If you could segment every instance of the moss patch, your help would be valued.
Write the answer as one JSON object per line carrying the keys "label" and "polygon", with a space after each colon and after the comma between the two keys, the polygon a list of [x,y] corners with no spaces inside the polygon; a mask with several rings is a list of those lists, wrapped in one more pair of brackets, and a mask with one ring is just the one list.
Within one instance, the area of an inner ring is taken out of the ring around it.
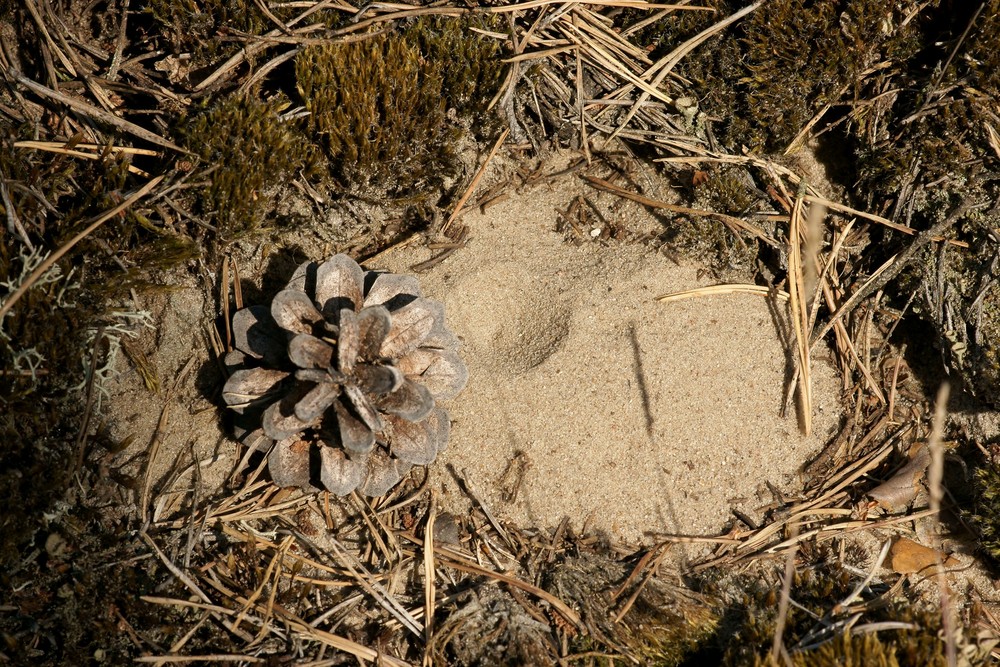
{"label": "moss patch", "polygon": [[199,155],[207,166],[215,168],[201,205],[202,214],[213,217],[222,238],[229,240],[258,227],[266,215],[272,213],[279,186],[298,174],[311,172],[316,166],[314,149],[292,121],[283,120],[279,114],[288,107],[288,101],[278,97],[263,101],[248,96],[233,95],[181,122],[179,126],[184,146]]}
{"label": "moss patch", "polygon": [[497,44],[470,32],[466,20],[421,19],[400,33],[380,34],[352,43],[328,44],[305,49],[296,59],[296,78],[298,89],[310,114],[309,129],[318,135],[330,160],[331,174],[345,184],[386,190],[391,196],[405,196],[439,187],[456,166],[453,146],[460,130],[448,117],[450,107],[467,114],[481,114],[499,81],[500,63],[496,62]]}
{"label": "moss patch", "polygon": [[[813,634],[821,626],[817,619],[825,618],[832,622],[846,620],[847,616],[830,616],[833,606],[848,595],[857,583],[853,576],[836,563],[826,563],[798,569],[794,577],[790,597],[798,604],[789,606],[783,633],[783,644],[788,649],[793,664],[799,667],[831,667],[850,665],[914,667],[946,664],[944,643],[939,635],[940,615],[936,610],[922,608],[903,598],[890,599],[883,605],[872,605],[855,625],[885,621],[913,623],[914,629],[896,629],[879,633],[852,634],[839,631],[832,634]],[[746,585],[743,601],[734,607],[735,637],[724,637],[723,665],[776,665],[769,656],[777,622],[781,580],[775,574]]]}

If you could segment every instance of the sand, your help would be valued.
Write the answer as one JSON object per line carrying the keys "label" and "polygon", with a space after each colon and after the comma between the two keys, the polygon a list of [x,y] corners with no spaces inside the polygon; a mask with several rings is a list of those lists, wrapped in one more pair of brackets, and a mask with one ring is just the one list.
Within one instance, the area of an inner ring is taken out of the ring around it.
{"label": "sand", "polygon": [[[472,242],[420,278],[426,294],[445,302],[448,325],[460,336],[471,377],[467,388],[450,406],[453,428],[450,449],[440,458],[467,479],[499,518],[532,525],[554,526],[567,515],[577,530],[586,526],[630,542],[654,537],[654,533],[715,534],[732,518],[731,506],[759,518],[759,508],[774,500],[765,483],[794,492],[799,468],[822,447],[838,423],[840,400],[834,370],[821,359],[814,366],[815,428],[810,438],[801,435],[795,414],[780,417],[790,367],[781,332],[788,329],[762,296],[727,295],[663,304],[654,301],[657,295],[707,284],[695,266],[680,266],[648,247],[594,242],[575,247],[554,231],[557,213],[584,187],[571,176],[556,188],[530,188],[485,211],[465,215]],[[429,250],[414,247],[386,253],[373,266],[400,272],[430,256]],[[434,465],[431,479],[452,511],[464,511],[463,498],[445,465]]]}
{"label": "sand", "polygon": [[[444,509],[463,514],[469,506],[448,466],[466,479],[498,519],[542,527],[554,526],[567,516],[576,530],[593,529],[630,543],[655,539],[657,534],[716,534],[731,520],[734,507],[756,518],[774,498],[766,483],[789,493],[798,489],[798,469],[820,450],[839,421],[838,377],[820,355],[814,366],[814,434],[801,436],[796,415],[779,416],[790,372],[782,318],[763,297],[746,295],[717,296],[666,304],[655,302],[656,295],[711,283],[694,265],[679,265],[651,247],[590,238],[575,246],[554,230],[557,216],[579,193],[593,198],[611,224],[632,229],[662,225],[639,207],[608,195],[597,195],[572,174],[551,183],[524,189],[483,212],[471,211],[461,219],[470,229],[471,243],[420,277],[425,294],[445,302],[447,322],[460,337],[471,377],[466,390],[449,405],[453,426],[450,447],[430,470]],[[115,438],[135,437],[130,453],[141,463],[165,404],[170,410],[150,472],[152,497],[172,472],[181,469],[202,500],[216,494],[242,454],[226,433],[207,391],[213,376],[206,343],[218,277],[208,274],[153,300],[157,333],[146,345],[165,387],[172,385],[179,370],[194,356],[194,370],[170,393],[150,394],[123,361],[123,374],[110,387],[109,422]],[[403,272],[432,253],[419,243],[383,254],[368,266]],[[253,268],[263,266],[260,247],[248,246],[242,273],[252,280]],[[156,516],[170,514],[170,498],[154,509]],[[327,251],[316,242],[314,260]]]}

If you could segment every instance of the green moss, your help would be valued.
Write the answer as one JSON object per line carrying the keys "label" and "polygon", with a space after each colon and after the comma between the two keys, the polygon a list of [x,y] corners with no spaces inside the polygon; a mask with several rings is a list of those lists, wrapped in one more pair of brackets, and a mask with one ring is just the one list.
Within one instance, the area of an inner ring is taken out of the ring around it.
{"label": "green moss", "polygon": [[[945,665],[945,647],[940,635],[940,613],[903,598],[888,599],[884,605],[872,605],[852,626],[857,628],[869,623],[892,621],[912,624],[914,628],[885,630],[878,633],[848,634],[840,631],[833,636],[815,638],[811,633],[821,626],[817,619],[846,621],[847,616],[831,619],[829,613],[837,601],[844,599],[857,583],[855,577],[836,563],[823,563],[796,571],[790,596],[797,604],[789,606],[782,638],[794,665],[801,667],[837,667],[848,666],[897,667]],[[774,574],[746,584],[744,599],[735,608],[739,610],[733,624],[725,628],[725,636],[721,636],[725,665],[778,665],[770,659],[779,606],[780,582]],[[977,651],[976,647],[960,641],[960,649],[969,653]]]}
{"label": "green moss", "polygon": [[223,240],[228,240],[258,227],[266,213],[270,213],[280,185],[300,172],[311,174],[316,165],[316,157],[313,149],[293,123],[282,119],[279,114],[288,104],[279,97],[265,101],[234,94],[181,122],[179,128],[183,145],[201,157],[206,165],[215,168],[201,205],[201,214],[213,219]]}
{"label": "green moss", "polygon": [[404,33],[404,39],[417,45],[424,60],[441,71],[443,95],[449,108],[453,108],[462,116],[472,116],[472,120],[482,122],[487,106],[499,88],[504,67],[500,45],[497,40],[484,37],[472,31],[473,28],[496,31],[503,31],[502,19],[496,15],[466,18],[436,17],[424,17],[414,22]]}
{"label": "green moss", "polygon": [[[971,19],[972,6],[959,12],[954,5],[932,6],[933,15],[924,14],[924,48],[919,57],[911,60],[907,69],[894,77],[884,105],[871,105],[872,111],[858,115],[857,135],[859,140],[859,187],[869,193],[868,200],[880,206],[884,201],[895,202],[901,192],[916,192],[911,215],[913,225],[919,227],[936,216],[935,201],[922,199],[920,190],[930,184],[937,190],[992,199],[997,195],[995,183],[1000,177],[1000,164],[987,127],[996,129],[995,110],[1000,94],[1000,53],[995,47],[1000,41],[1000,22],[997,18],[1000,2],[993,0],[983,10],[965,39],[957,41]],[[961,48],[942,70],[956,42]],[[869,120],[878,130],[868,127]]]}
{"label": "green moss", "polygon": [[[716,631],[719,618],[715,600],[674,584],[664,578],[652,578],[640,584],[633,581],[623,592],[618,590],[631,572],[631,565],[600,552],[568,557],[547,574],[548,581],[545,587],[580,611],[584,622],[591,629],[591,633],[575,635],[570,649],[575,653],[606,650],[607,646],[622,647],[641,664],[668,667],[679,665]],[[612,621],[625,601],[634,594],[635,600],[619,622]],[[597,665],[611,665],[617,663],[610,659]],[[612,592],[619,592],[619,598],[612,599]]]}
{"label": "green moss", "polygon": [[[777,0],[764,4],[724,32],[704,42],[678,66],[677,72],[694,84],[702,108],[717,119],[718,137],[734,151],[744,145],[758,151],[782,151],[807,123],[828,104],[863,100],[885,89],[885,82],[919,52],[922,38],[919,16],[912,15],[916,6],[903,2],[887,4],[878,0],[842,0],[818,3],[807,0]],[[708,3],[717,13],[681,12],[682,16],[671,15],[636,32],[633,38],[641,45],[655,48],[654,57],[674,50],[681,42],[739,9],[741,4],[714,0]]]}
{"label": "green moss", "polygon": [[447,170],[453,160],[445,118],[441,72],[422,67],[419,51],[404,40],[381,35],[357,43],[324,45],[304,50],[296,59],[296,77],[299,90],[311,115],[311,126],[322,138],[337,175],[347,181],[361,185],[386,184],[395,176],[400,176],[399,187],[418,186],[433,178],[418,162],[435,161]]}
{"label": "green moss", "polygon": [[1000,469],[995,458],[986,462],[975,470],[973,487],[974,497],[974,502],[971,510],[968,514],[979,532],[979,544],[994,561],[1000,562]]}
{"label": "green moss", "polygon": [[371,186],[388,190],[391,195],[402,196],[438,186],[456,168],[453,145],[459,134],[458,127],[449,121],[447,113],[450,107],[461,113],[480,114],[499,83],[500,66],[496,61],[497,45],[469,31],[468,21],[422,18],[402,32],[371,36],[358,42],[330,44],[307,48],[296,59],[296,84],[310,114],[310,129],[321,136],[335,177],[355,187]]}
{"label": "green moss", "polygon": [[671,249],[699,262],[708,263],[715,271],[723,273],[730,269],[751,267],[757,256],[758,247],[755,241],[742,236],[717,219],[709,217],[697,217],[682,215],[675,215],[665,222],[666,231],[661,237]]}
{"label": "green moss", "polygon": [[[804,0],[780,0],[766,3],[748,18],[743,39],[747,72],[741,81],[746,93],[747,118],[767,149],[783,149],[824,105],[844,100],[862,100],[869,96],[873,74],[883,78],[887,71],[914,55],[920,46],[914,20],[903,21],[913,8],[901,2],[889,7],[879,0],[861,0],[833,2],[808,2]],[[880,67],[876,72],[868,71],[876,64]]]}
{"label": "green moss", "polygon": [[[1000,50],[996,49],[1000,41],[1000,0],[989,0],[982,9],[969,36],[968,44],[962,55],[955,64],[959,76],[965,76],[975,80],[974,85],[988,95],[995,97],[1000,96]],[[955,32],[964,30],[965,24],[960,24]],[[966,11],[970,10],[975,6],[970,6]]]}
{"label": "green moss", "polygon": [[[925,629],[921,631],[902,631],[893,638],[889,632],[884,633],[884,637],[874,633],[855,635],[842,634],[835,639],[815,649],[792,654],[792,664],[796,667],[892,667],[919,666],[934,667],[947,665],[943,644],[937,639],[935,630]],[[758,657],[754,665],[777,667],[785,663]]]}
{"label": "green moss", "polygon": [[[699,7],[709,7],[715,11],[686,11],[672,12],[654,21],[636,29],[637,25],[651,19],[651,13],[648,9],[626,8],[615,15],[615,25],[617,29],[629,32],[629,37],[634,43],[643,45],[651,51],[651,58],[656,60],[670,52],[678,45],[732,13],[739,8],[728,0],[707,0],[699,3]],[[695,57],[688,62],[695,62],[702,59]],[[705,47],[711,50],[712,46],[706,43]]]}
{"label": "green moss", "polygon": [[698,187],[699,193],[698,200],[703,200],[710,206],[710,210],[729,215],[738,216],[745,215],[761,203],[761,192],[756,186],[750,173],[745,168],[738,166],[723,166],[711,171],[705,183]]}
{"label": "green moss", "polygon": [[718,611],[710,605],[708,600],[689,591],[667,586],[660,582],[650,590],[643,592],[623,619],[616,639],[628,647],[631,654],[639,658],[642,664],[658,667],[674,667],[683,663],[717,630],[719,619]]}

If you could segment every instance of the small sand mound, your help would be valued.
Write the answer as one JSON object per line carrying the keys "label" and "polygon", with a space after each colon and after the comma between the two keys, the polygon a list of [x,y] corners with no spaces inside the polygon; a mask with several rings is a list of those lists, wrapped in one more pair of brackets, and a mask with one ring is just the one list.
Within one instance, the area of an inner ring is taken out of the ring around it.
{"label": "small sand mound", "polygon": [[[559,295],[571,289],[568,280],[554,281],[548,276],[530,274],[532,268],[516,262],[486,263],[478,272],[455,279],[452,290],[456,294],[478,294],[478,298],[465,302],[457,299],[452,307],[455,319],[467,324],[464,334],[465,344],[475,348],[479,361],[490,366],[493,374],[508,377],[523,375],[544,362],[561,348],[569,333],[569,324],[572,311],[571,297],[563,298]],[[493,317],[483,317],[488,312]]]}

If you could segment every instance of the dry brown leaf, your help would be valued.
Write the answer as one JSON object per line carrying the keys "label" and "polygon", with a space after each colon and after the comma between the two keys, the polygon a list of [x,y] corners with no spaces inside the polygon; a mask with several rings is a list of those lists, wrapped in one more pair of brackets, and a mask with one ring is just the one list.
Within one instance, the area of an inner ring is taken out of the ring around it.
{"label": "dry brown leaf", "polygon": [[902,467],[888,480],[868,492],[868,495],[889,512],[896,512],[906,509],[914,500],[920,488],[921,481],[930,463],[930,452],[926,446],[921,446],[912,456],[909,462]]}
{"label": "dry brown leaf", "polygon": [[942,551],[927,547],[907,538],[900,538],[892,546],[890,552],[890,566],[892,570],[900,574],[927,573],[928,569],[933,567],[939,562],[946,567],[954,567],[960,565],[959,561],[952,556]]}

